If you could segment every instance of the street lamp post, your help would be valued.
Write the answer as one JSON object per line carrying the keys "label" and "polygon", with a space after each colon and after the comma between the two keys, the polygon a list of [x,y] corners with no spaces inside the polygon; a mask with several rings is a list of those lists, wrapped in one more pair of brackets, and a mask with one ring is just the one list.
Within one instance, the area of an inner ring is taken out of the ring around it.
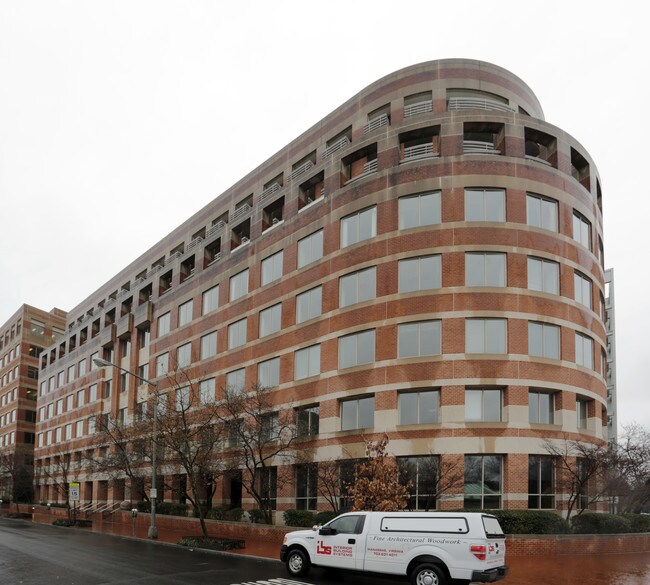
{"label": "street lamp post", "polygon": [[[152,440],[152,456],[151,461],[152,465],[151,488],[150,492],[151,510],[151,522],[148,531],[148,538],[153,539],[158,539],[158,530],[156,524],[156,510],[157,490],[156,486],[157,466],[156,458],[157,422],[158,411],[157,404],[157,395],[155,395],[153,411]],[[134,373],[128,370],[101,358],[94,358],[93,361],[98,367],[113,367],[132,376],[157,390],[157,384]]]}

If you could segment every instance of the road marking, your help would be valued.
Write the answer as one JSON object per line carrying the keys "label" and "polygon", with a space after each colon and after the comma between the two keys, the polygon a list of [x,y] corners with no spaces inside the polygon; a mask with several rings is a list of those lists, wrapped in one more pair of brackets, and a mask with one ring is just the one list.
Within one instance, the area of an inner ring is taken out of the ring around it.
{"label": "road marking", "polygon": [[280,578],[272,578],[268,580],[260,580],[252,582],[245,582],[233,584],[230,585],[309,585],[311,584]]}

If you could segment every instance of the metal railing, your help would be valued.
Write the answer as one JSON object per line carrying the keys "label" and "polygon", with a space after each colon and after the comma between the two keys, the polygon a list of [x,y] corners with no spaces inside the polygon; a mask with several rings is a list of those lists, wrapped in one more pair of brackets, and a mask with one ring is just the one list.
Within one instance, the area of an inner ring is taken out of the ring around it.
{"label": "metal railing", "polygon": [[404,149],[402,161],[414,160],[415,159],[434,157],[438,157],[439,153],[434,150],[432,143],[426,143],[403,148]]}
{"label": "metal railing", "polygon": [[491,142],[471,140],[463,140],[463,150],[464,154],[500,154],[501,151],[494,148],[494,144]]}
{"label": "metal railing", "polygon": [[309,160],[292,170],[292,171],[288,176],[288,181],[292,181],[305,173],[313,167],[314,165],[313,161]]}
{"label": "metal railing", "polygon": [[432,112],[432,103],[431,99],[426,101],[420,102],[413,104],[404,106],[404,116],[405,118],[424,113]]}
{"label": "metal railing", "polygon": [[466,97],[454,97],[448,99],[447,109],[450,110],[473,109],[494,110],[506,112],[516,112],[516,109],[507,104],[486,98]]}
{"label": "metal railing", "polygon": [[182,252],[178,251],[175,252],[169,256],[165,262],[165,266],[170,264],[182,256]]}
{"label": "metal railing", "polygon": [[363,128],[363,134],[365,135],[381,127],[389,125],[389,119],[387,114],[383,114],[369,121]]}
{"label": "metal railing", "polygon": [[206,239],[215,235],[224,228],[226,224],[223,220],[221,220],[218,222],[209,229],[206,233]]}
{"label": "metal railing", "polygon": [[187,248],[188,251],[193,249],[199,245],[203,240],[203,237],[199,236],[190,241]]}
{"label": "metal railing", "polygon": [[269,197],[280,190],[282,186],[278,183],[276,182],[271,185],[262,191],[261,195],[260,196],[260,200],[262,201]]}
{"label": "metal railing", "polygon": [[343,136],[343,137],[339,139],[335,142],[331,144],[324,150],[323,154],[323,158],[326,158],[335,152],[341,149],[350,144],[350,140],[347,136]]}
{"label": "metal railing", "polygon": [[243,217],[249,213],[252,209],[252,206],[246,203],[237,208],[233,213],[232,217],[232,221],[235,221]]}

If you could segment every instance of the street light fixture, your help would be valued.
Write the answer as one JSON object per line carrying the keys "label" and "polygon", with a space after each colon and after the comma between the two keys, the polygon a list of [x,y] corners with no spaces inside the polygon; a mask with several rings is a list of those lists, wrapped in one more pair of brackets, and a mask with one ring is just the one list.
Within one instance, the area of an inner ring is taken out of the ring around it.
{"label": "street light fixture", "polygon": [[[151,462],[152,471],[150,496],[151,504],[151,523],[148,532],[148,538],[153,539],[158,539],[158,530],[156,526],[156,510],[157,490],[156,486],[157,466],[156,458],[157,422],[158,411],[157,404],[157,395],[155,395],[153,414],[152,437],[152,455]],[[99,367],[113,367],[124,372],[149,385],[157,391],[157,384],[128,370],[101,358],[92,358],[95,365]]]}

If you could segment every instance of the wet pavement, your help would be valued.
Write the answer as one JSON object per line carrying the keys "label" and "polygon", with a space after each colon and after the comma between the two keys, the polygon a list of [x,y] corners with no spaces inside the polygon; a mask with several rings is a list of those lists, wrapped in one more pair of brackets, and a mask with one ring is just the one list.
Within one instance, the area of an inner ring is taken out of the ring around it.
{"label": "wet pavement", "polygon": [[[510,567],[510,573],[503,583],[509,585],[650,585],[650,553],[568,556],[537,556],[533,557],[507,556],[507,563]],[[277,543],[246,537],[246,549],[227,552],[238,556],[279,559],[279,547]],[[134,531],[131,524],[104,522],[93,523],[91,531],[116,535],[125,538],[135,538],[139,540],[147,540],[147,526],[137,526]],[[159,528],[159,542],[176,544],[183,536],[187,536],[187,530],[179,531]],[[345,580],[349,583],[357,583],[363,581],[360,577],[351,574]],[[322,582],[327,582],[327,578],[321,579],[322,571],[315,570],[312,574]],[[35,517],[36,522],[47,523],[47,516],[43,514]],[[406,583],[403,579],[395,582]]]}

